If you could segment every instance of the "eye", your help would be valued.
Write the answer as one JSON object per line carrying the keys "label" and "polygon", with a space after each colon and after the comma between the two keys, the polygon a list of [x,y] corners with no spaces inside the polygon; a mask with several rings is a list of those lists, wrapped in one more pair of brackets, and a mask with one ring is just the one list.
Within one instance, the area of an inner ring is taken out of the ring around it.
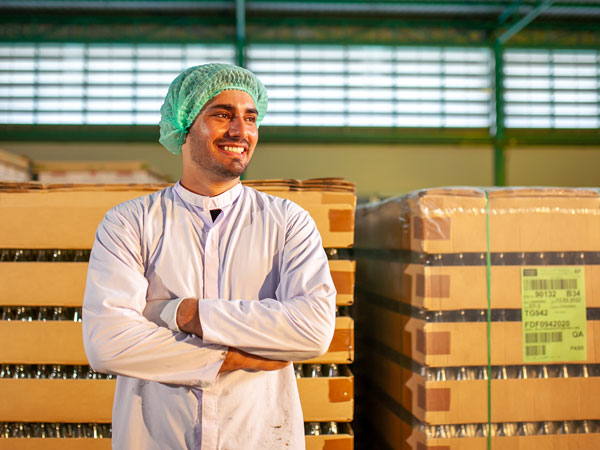
{"label": "eye", "polygon": [[248,122],[255,123],[257,122],[257,117],[255,116],[250,116],[246,119]]}

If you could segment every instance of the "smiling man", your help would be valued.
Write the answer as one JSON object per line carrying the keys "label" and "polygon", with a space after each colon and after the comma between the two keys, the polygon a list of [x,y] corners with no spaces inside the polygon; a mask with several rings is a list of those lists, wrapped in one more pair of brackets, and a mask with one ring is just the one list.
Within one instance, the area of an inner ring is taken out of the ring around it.
{"label": "smiling man", "polygon": [[240,177],[250,161],[258,140],[258,127],[266,111],[267,101],[265,86],[249,71],[232,65],[210,64],[189,68],[173,81],[161,110],[160,141],[170,152],[182,155],[183,177],[173,187],[124,203],[108,211],[98,228],[90,260],[83,310],[83,329],[85,350],[93,369],[118,375],[113,412],[113,449],[218,449],[227,450],[304,449],[304,426],[292,361],[313,358],[327,351],[335,324],[335,292],[320,237],[311,217],[296,204],[241,185]]}

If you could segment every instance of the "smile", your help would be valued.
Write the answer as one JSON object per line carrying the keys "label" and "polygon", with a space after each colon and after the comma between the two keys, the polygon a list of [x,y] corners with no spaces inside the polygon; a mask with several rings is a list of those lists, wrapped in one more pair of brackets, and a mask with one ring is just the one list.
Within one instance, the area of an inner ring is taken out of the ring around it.
{"label": "smile", "polygon": [[245,149],[244,147],[228,146],[220,146],[221,149],[225,151],[237,154],[241,154],[243,153]]}

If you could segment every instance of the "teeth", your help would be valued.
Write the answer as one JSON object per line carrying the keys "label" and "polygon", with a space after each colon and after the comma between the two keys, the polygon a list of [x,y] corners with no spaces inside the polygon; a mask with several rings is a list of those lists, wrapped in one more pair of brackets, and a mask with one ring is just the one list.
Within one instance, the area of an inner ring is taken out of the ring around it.
{"label": "teeth", "polygon": [[224,149],[227,151],[241,154],[244,150],[244,148],[242,147],[236,147],[228,146],[224,146]]}

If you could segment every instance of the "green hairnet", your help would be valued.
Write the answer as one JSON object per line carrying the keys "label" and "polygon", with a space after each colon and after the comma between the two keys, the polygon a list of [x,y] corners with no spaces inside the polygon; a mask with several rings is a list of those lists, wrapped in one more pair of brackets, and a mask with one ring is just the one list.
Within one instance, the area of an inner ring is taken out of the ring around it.
{"label": "green hairnet", "polygon": [[240,90],[248,93],[253,99],[258,112],[257,123],[258,127],[266,112],[267,106],[267,95],[265,87],[255,75],[250,71],[234,65],[213,63],[188,68],[175,79],[170,86],[161,109],[160,132],[159,142],[172,153],[179,155],[189,129],[200,111],[207,102],[224,90],[233,89]]}

